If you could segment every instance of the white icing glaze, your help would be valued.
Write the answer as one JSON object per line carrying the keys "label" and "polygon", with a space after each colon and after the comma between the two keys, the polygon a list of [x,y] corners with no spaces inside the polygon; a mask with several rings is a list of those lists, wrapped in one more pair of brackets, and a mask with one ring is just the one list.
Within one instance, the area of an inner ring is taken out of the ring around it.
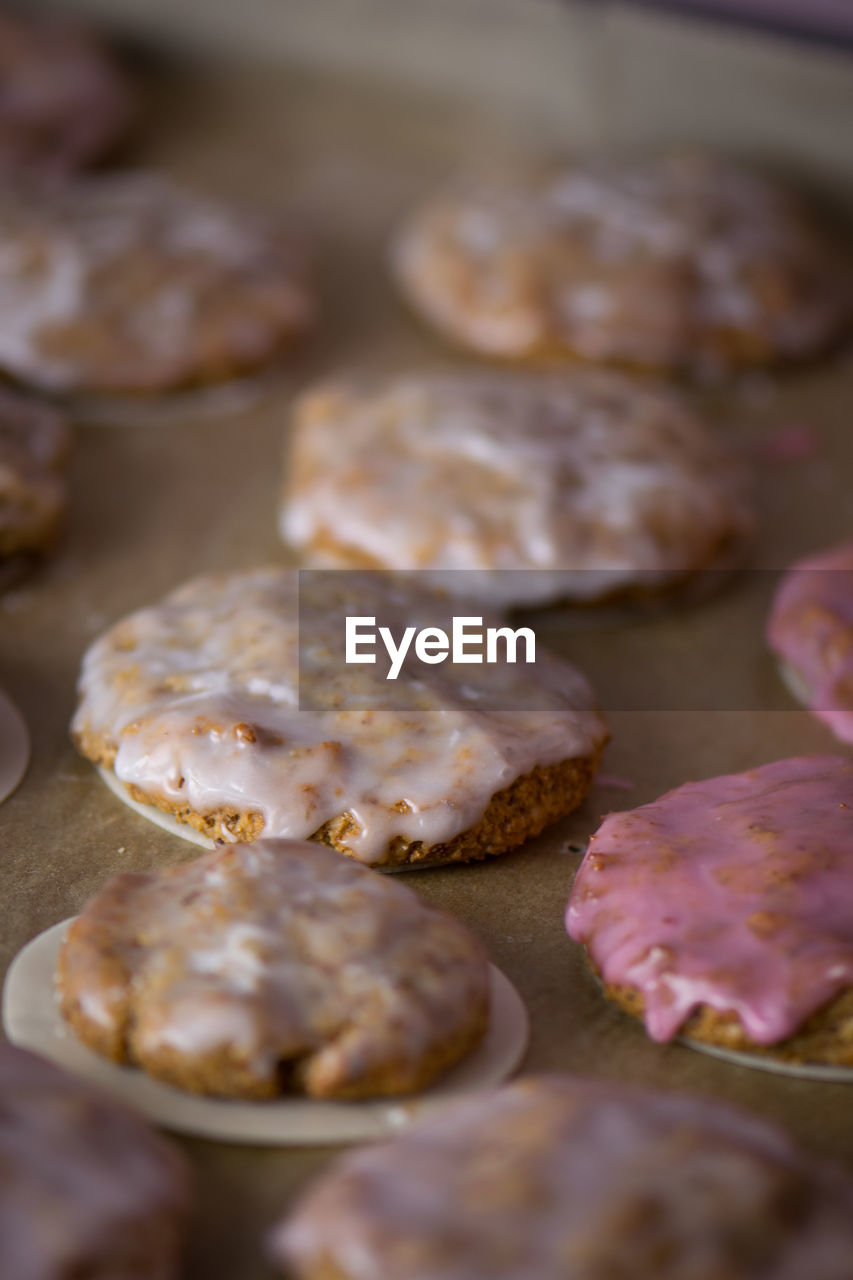
{"label": "white icing glaze", "polygon": [[3,990],[3,1028],[12,1043],[30,1049],[88,1080],[129,1105],[155,1123],[176,1131],[224,1141],[271,1146],[300,1146],[364,1141],[384,1137],[447,1103],[448,1099],[500,1083],[517,1068],[527,1046],[528,1022],[524,1005],[512,984],[495,966],[490,966],[489,1027],[480,1045],[424,1092],[401,1101],[322,1102],[293,1095],[260,1103],[193,1095],[161,1082],[141,1071],[115,1063],[92,1052],[73,1033],[61,1017],[54,995],[53,981],[59,947],[70,921],[51,927],[27,944],[11,964]]}
{"label": "white icing glaze", "polygon": [[[23,380],[53,392],[86,389],[91,372],[85,343],[55,341],[55,334],[65,326],[84,325],[103,341],[111,329],[121,345],[111,355],[122,367],[113,390],[122,390],[126,380],[133,391],[133,362],[143,383],[151,367],[160,378],[177,377],[212,294],[229,285],[239,306],[241,290],[251,297],[276,290],[275,307],[265,319],[257,308],[246,313],[242,328],[262,332],[268,322],[298,331],[307,323],[312,307],[302,284],[302,265],[262,220],[195,194],[151,173],[123,173],[80,179],[56,189],[3,192],[0,209],[0,365]],[[150,254],[145,288],[139,288],[139,252]],[[123,272],[128,282],[124,299],[115,281]]]}
{"label": "white icing glaze", "polygon": [[382,861],[394,837],[441,845],[477,824],[494,794],[537,766],[597,753],[606,735],[586,681],[575,669],[543,653],[535,666],[465,667],[464,678],[448,667],[405,667],[394,689],[407,705],[391,704],[392,690],[371,685],[372,668],[345,668],[330,675],[323,665],[324,650],[340,642],[339,624],[343,614],[382,616],[400,633],[402,625],[448,623],[454,609],[376,574],[311,574],[302,598],[303,613],[313,611],[312,641],[303,655],[303,682],[319,670],[320,686],[306,684],[322,701],[315,710],[299,709],[296,573],[274,568],[200,578],[175,591],[160,604],[130,616],[93,644],[84,659],[73,731],[86,750],[87,738],[116,751],[113,769],[120,781],[204,815],[225,809],[261,814],[265,837],[308,838],[330,819],[349,812],[356,824],[345,840],[355,857],[368,863]]}
{"label": "white icing glaze", "polygon": [[422,1063],[456,1043],[471,1048],[486,1024],[489,968],[480,944],[458,921],[428,906],[398,880],[377,876],[326,847],[300,842],[263,840],[209,853],[192,862],[153,873],[114,877],[87,905],[70,929],[57,965],[62,1007],[89,1011],[79,998],[101,993],[93,1011],[98,1027],[126,1037],[127,1058],[158,1076],[162,1053],[177,1054],[189,1076],[211,1055],[226,1054],[228,1064],[239,1064],[233,1081],[223,1069],[220,1085],[207,1091],[240,1096],[246,1077],[274,1094],[282,1091],[278,1068],[292,1060],[300,1062],[305,1090],[318,1096],[336,1096],[354,1088],[377,1095],[388,1091],[381,1084],[389,1070],[400,1083],[391,1092],[408,1092],[406,1081],[419,1075]]}
{"label": "white icing glaze", "polygon": [[565,347],[592,360],[613,359],[654,366],[692,364],[708,354],[703,345],[712,329],[730,329],[752,333],[774,355],[802,356],[821,344],[838,327],[850,299],[843,272],[790,194],[762,176],[698,153],[679,152],[648,160],[601,160],[459,189],[424,205],[402,230],[393,248],[393,264],[403,287],[415,305],[442,328],[479,349],[504,356],[522,356],[539,348]]}
{"label": "white icing glaze", "polygon": [[656,1280],[721,1277],[731,1280],[843,1280],[849,1270],[853,1184],[848,1173],[798,1151],[784,1134],[761,1120],[715,1102],[596,1081],[554,1076],[528,1079],[447,1109],[388,1143],[348,1154],[317,1180],[272,1234],[272,1254],[289,1276],[336,1275],[342,1280],[370,1280],[382,1274],[405,1280],[599,1280],[603,1277],[654,1276]]}
{"label": "white icing glaze", "polygon": [[377,387],[341,383],[307,394],[296,409],[280,521],[282,537],[321,564],[370,563],[395,569],[468,570],[441,580],[447,590],[476,595],[496,603],[543,601],[560,597],[593,599],[631,584],[652,587],[713,563],[723,548],[744,538],[751,526],[740,466],[680,401],[668,394],[610,375],[578,373],[557,378],[490,373],[400,377]]}

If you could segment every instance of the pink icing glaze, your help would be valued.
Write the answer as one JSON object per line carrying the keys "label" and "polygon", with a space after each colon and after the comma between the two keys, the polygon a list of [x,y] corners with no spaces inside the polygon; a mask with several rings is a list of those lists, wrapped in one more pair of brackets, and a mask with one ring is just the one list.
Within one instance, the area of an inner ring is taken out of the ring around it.
{"label": "pink icing glaze", "polygon": [[790,669],[810,710],[844,742],[853,742],[853,542],[796,562],[783,578],[776,595],[768,623],[767,636],[770,646]]}
{"label": "pink icing glaze", "polygon": [[702,1005],[736,1012],[748,1037],[766,1046],[786,1039],[812,1014],[853,983],[853,762],[837,755],[788,758],[747,772],[687,784],[636,810],[608,815],[593,837],[577,875],[568,907],[567,928],[572,938],[584,944],[606,983],[628,986],[643,994],[647,1033],[657,1041],[670,1040],[693,1011]]}

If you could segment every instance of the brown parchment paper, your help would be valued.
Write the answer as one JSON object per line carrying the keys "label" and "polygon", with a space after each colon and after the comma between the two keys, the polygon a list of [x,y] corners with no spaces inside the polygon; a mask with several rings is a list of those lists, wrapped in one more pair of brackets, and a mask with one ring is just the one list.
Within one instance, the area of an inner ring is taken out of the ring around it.
{"label": "brown parchment paper", "polygon": [[[85,646],[103,626],[197,572],[284,559],[274,528],[281,446],[290,395],[308,380],[343,365],[395,368],[457,360],[399,308],[383,269],[385,236],[402,210],[449,171],[528,149],[695,136],[763,156],[845,202],[853,181],[853,163],[845,159],[853,117],[852,65],[835,55],[601,7],[598,17],[545,3],[381,4],[376,1],[231,5],[91,0],[77,7],[99,12],[169,55],[150,71],[149,117],[131,158],[270,209],[303,228],[315,246],[326,317],[317,337],[266,401],[240,414],[196,420],[79,426],[68,531],[56,558],[35,578],[0,600],[0,683],[24,712],[32,737],[32,762],[22,786],[1,808],[0,969],[36,932],[73,913],[110,873],[193,858],[195,849],[148,824],[116,801],[67,741],[77,668]],[[787,754],[837,749],[827,732],[795,707],[775,675],[760,634],[770,585],[766,574],[747,574],[696,608],[578,627],[560,610],[536,616],[541,637],[588,669],[610,714],[613,736],[603,772],[631,781],[630,792],[597,785],[583,811],[525,848],[494,863],[409,876],[410,887],[468,921],[525,998],[533,1025],[526,1071],[566,1070],[695,1091],[739,1102],[778,1120],[808,1144],[853,1166],[853,1087],[784,1079],[714,1061],[680,1046],[655,1047],[637,1024],[605,1003],[563,929],[563,912],[580,846],[608,810],[639,804],[688,779],[744,768]],[[844,352],[815,368],[699,395],[721,432],[753,453],[776,427],[808,427],[818,446],[814,457],[788,465],[763,459],[755,473],[761,528],[752,564],[767,569],[852,532],[853,366]],[[187,1140],[200,1187],[186,1274],[193,1280],[259,1280],[267,1275],[261,1233],[332,1156],[328,1150],[271,1151]],[[423,56],[399,15],[413,13]]]}

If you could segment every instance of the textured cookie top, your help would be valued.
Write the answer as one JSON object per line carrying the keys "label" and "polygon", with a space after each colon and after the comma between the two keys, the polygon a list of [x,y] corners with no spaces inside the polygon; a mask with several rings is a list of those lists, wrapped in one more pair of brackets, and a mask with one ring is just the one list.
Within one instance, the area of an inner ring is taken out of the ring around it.
{"label": "textured cookie top", "polygon": [[586,946],[605,983],[630,987],[643,995],[647,1033],[656,1040],[669,1040],[698,1006],[736,1013],[749,1038],[759,1045],[770,1045],[789,1037],[806,1019],[853,983],[853,762],[833,755],[784,759],[747,772],[687,784],[636,810],[609,815],[592,838],[574,883],[566,921],[572,937]]}
{"label": "textured cookie top", "polygon": [[[632,585],[650,587],[716,563],[751,527],[740,465],[678,398],[613,375],[576,372],[561,378],[485,373],[402,377],[378,385],[334,384],[305,395],[296,408],[281,521],[282,536],[323,564],[357,563],[403,569],[479,570],[447,577],[447,588],[500,602],[599,597]],[[483,570],[523,570],[497,575]]]}
{"label": "textured cookie top", "polygon": [[0,1233],[3,1274],[15,1280],[65,1280],[70,1276],[101,1275],[127,1280],[145,1275],[146,1280],[173,1280],[177,1274],[178,1230],[188,1200],[186,1171],[178,1153],[134,1115],[78,1079],[65,1074],[44,1060],[0,1043]]}
{"label": "textured cookie top", "polygon": [[844,741],[853,743],[853,544],[846,544],[798,561],[782,579],[774,600],[768,624],[768,642],[791,671],[810,709]]}
{"label": "textured cookie top", "polygon": [[63,175],[100,158],[123,134],[133,113],[132,93],[117,65],[95,36],[75,23],[55,17],[35,17],[3,11],[0,20],[0,174]]}
{"label": "textured cookie top", "polygon": [[724,1275],[730,1280],[845,1280],[852,1242],[853,1183],[840,1173],[800,1158],[786,1137],[763,1123],[714,1103],[567,1078],[529,1079],[449,1109],[393,1141],[346,1156],[310,1190],[272,1239],[272,1254],[300,1280],[372,1280],[381,1274],[404,1280],[599,1280],[603,1277],[653,1276],[660,1280],[713,1280]]}
{"label": "textured cookie top", "polygon": [[268,362],[310,324],[313,306],[304,282],[304,266],[295,252],[254,216],[197,195],[149,173],[88,177],[58,188],[2,193],[0,206],[0,366],[25,381],[53,391],[151,392],[221,380]]}
{"label": "textured cookie top", "polygon": [[707,155],[681,152],[645,159],[592,161],[460,188],[437,197],[414,214],[395,242],[393,257],[396,274],[410,301],[434,324],[465,344],[495,356],[516,357],[569,353],[588,359],[660,368],[760,362],[801,356],[821,347],[838,328],[847,310],[848,293],[841,264],[793,197],[766,178]]}
{"label": "textured cookie top", "polygon": [[81,700],[71,728],[84,755],[113,767],[117,777],[148,795],[186,804],[199,813],[230,811],[258,813],[264,836],[305,839],[338,815],[350,814],[347,846],[362,862],[381,862],[395,837],[437,845],[470,828],[481,818],[493,794],[537,766],[598,754],[607,734],[585,679],[571,666],[542,653],[533,669],[522,664],[462,668],[405,666],[394,686],[369,679],[374,669],[322,663],[326,651],[339,652],[341,616],[380,616],[399,635],[403,626],[449,621],[453,609],[381,574],[309,574],[299,604],[312,623],[303,648],[303,693],[310,693],[312,709],[300,708],[296,572],[268,568],[194,579],[155,606],[130,615],[93,644],[85,656],[79,688]]}
{"label": "textured cookie top", "polygon": [[327,1097],[410,1091],[473,1044],[485,1029],[488,1006],[488,965],[479,943],[459,922],[431,908],[397,880],[378,875],[324,847],[300,842],[263,840],[208,854],[186,865],[146,874],[115,876],[73,923],[59,959],[59,982],[64,1011],[81,1033],[114,1056],[138,1062],[151,1071],[204,1092],[254,1096],[279,1093],[291,1077],[312,1096]]}
{"label": "textured cookie top", "polygon": [[63,417],[51,407],[0,388],[0,555],[38,548],[50,538],[64,506],[66,490],[62,472],[70,444],[70,431]]}

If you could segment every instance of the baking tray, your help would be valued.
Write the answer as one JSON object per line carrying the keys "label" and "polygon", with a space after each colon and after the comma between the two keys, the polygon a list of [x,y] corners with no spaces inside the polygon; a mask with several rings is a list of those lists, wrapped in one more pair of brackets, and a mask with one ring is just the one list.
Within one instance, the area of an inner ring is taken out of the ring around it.
{"label": "baking tray", "polygon": [[[150,70],[150,117],[132,157],[233,197],[256,202],[309,229],[316,246],[326,315],[322,330],[267,400],[234,416],[79,426],[68,531],[57,557],[34,579],[0,601],[0,685],[13,695],[31,727],[33,760],[20,790],[0,808],[4,879],[0,905],[0,968],[36,933],[73,913],[117,869],[145,869],[195,856],[193,847],[160,831],[117,802],[69,743],[67,732],[81,652],[103,626],[197,572],[285,560],[275,529],[279,460],[291,394],[310,379],[341,366],[398,367],[460,362],[405,315],[387,281],[382,260],[388,231],[413,200],[462,164],[537,150],[694,137],[760,155],[845,203],[853,186],[848,142],[853,121],[852,64],[829,53],[602,6],[595,14],[536,0],[476,0],[382,4],[378,0],[250,1],[244,5],[89,0],[78,5],[166,55]],[[767,1075],[711,1059],[682,1046],[655,1046],[636,1023],[605,1002],[563,929],[563,911],[580,850],[605,811],[641,803],[688,779],[744,768],[791,753],[838,749],[826,731],[794,705],[776,676],[760,635],[773,569],[802,553],[851,533],[853,365],[843,351],[825,365],[698,395],[727,437],[762,458],[755,480],[761,528],[750,571],[700,607],[579,627],[559,609],[537,617],[541,636],[586,667],[610,713],[613,738],[603,772],[632,783],[630,792],[597,785],[582,810],[523,849],[490,864],[430,871],[406,880],[414,890],[468,922],[525,998],[533,1026],[525,1071],[564,1070],[698,1092],[739,1103],[780,1121],[808,1145],[853,1166],[853,1109],[849,1087]],[[275,1151],[186,1140],[200,1186],[187,1271],[190,1280],[261,1280],[267,1276],[261,1233],[332,1156],[328,1150]],[[772,457],[779,427],[810,435],[814,456],[788,463]]]}

